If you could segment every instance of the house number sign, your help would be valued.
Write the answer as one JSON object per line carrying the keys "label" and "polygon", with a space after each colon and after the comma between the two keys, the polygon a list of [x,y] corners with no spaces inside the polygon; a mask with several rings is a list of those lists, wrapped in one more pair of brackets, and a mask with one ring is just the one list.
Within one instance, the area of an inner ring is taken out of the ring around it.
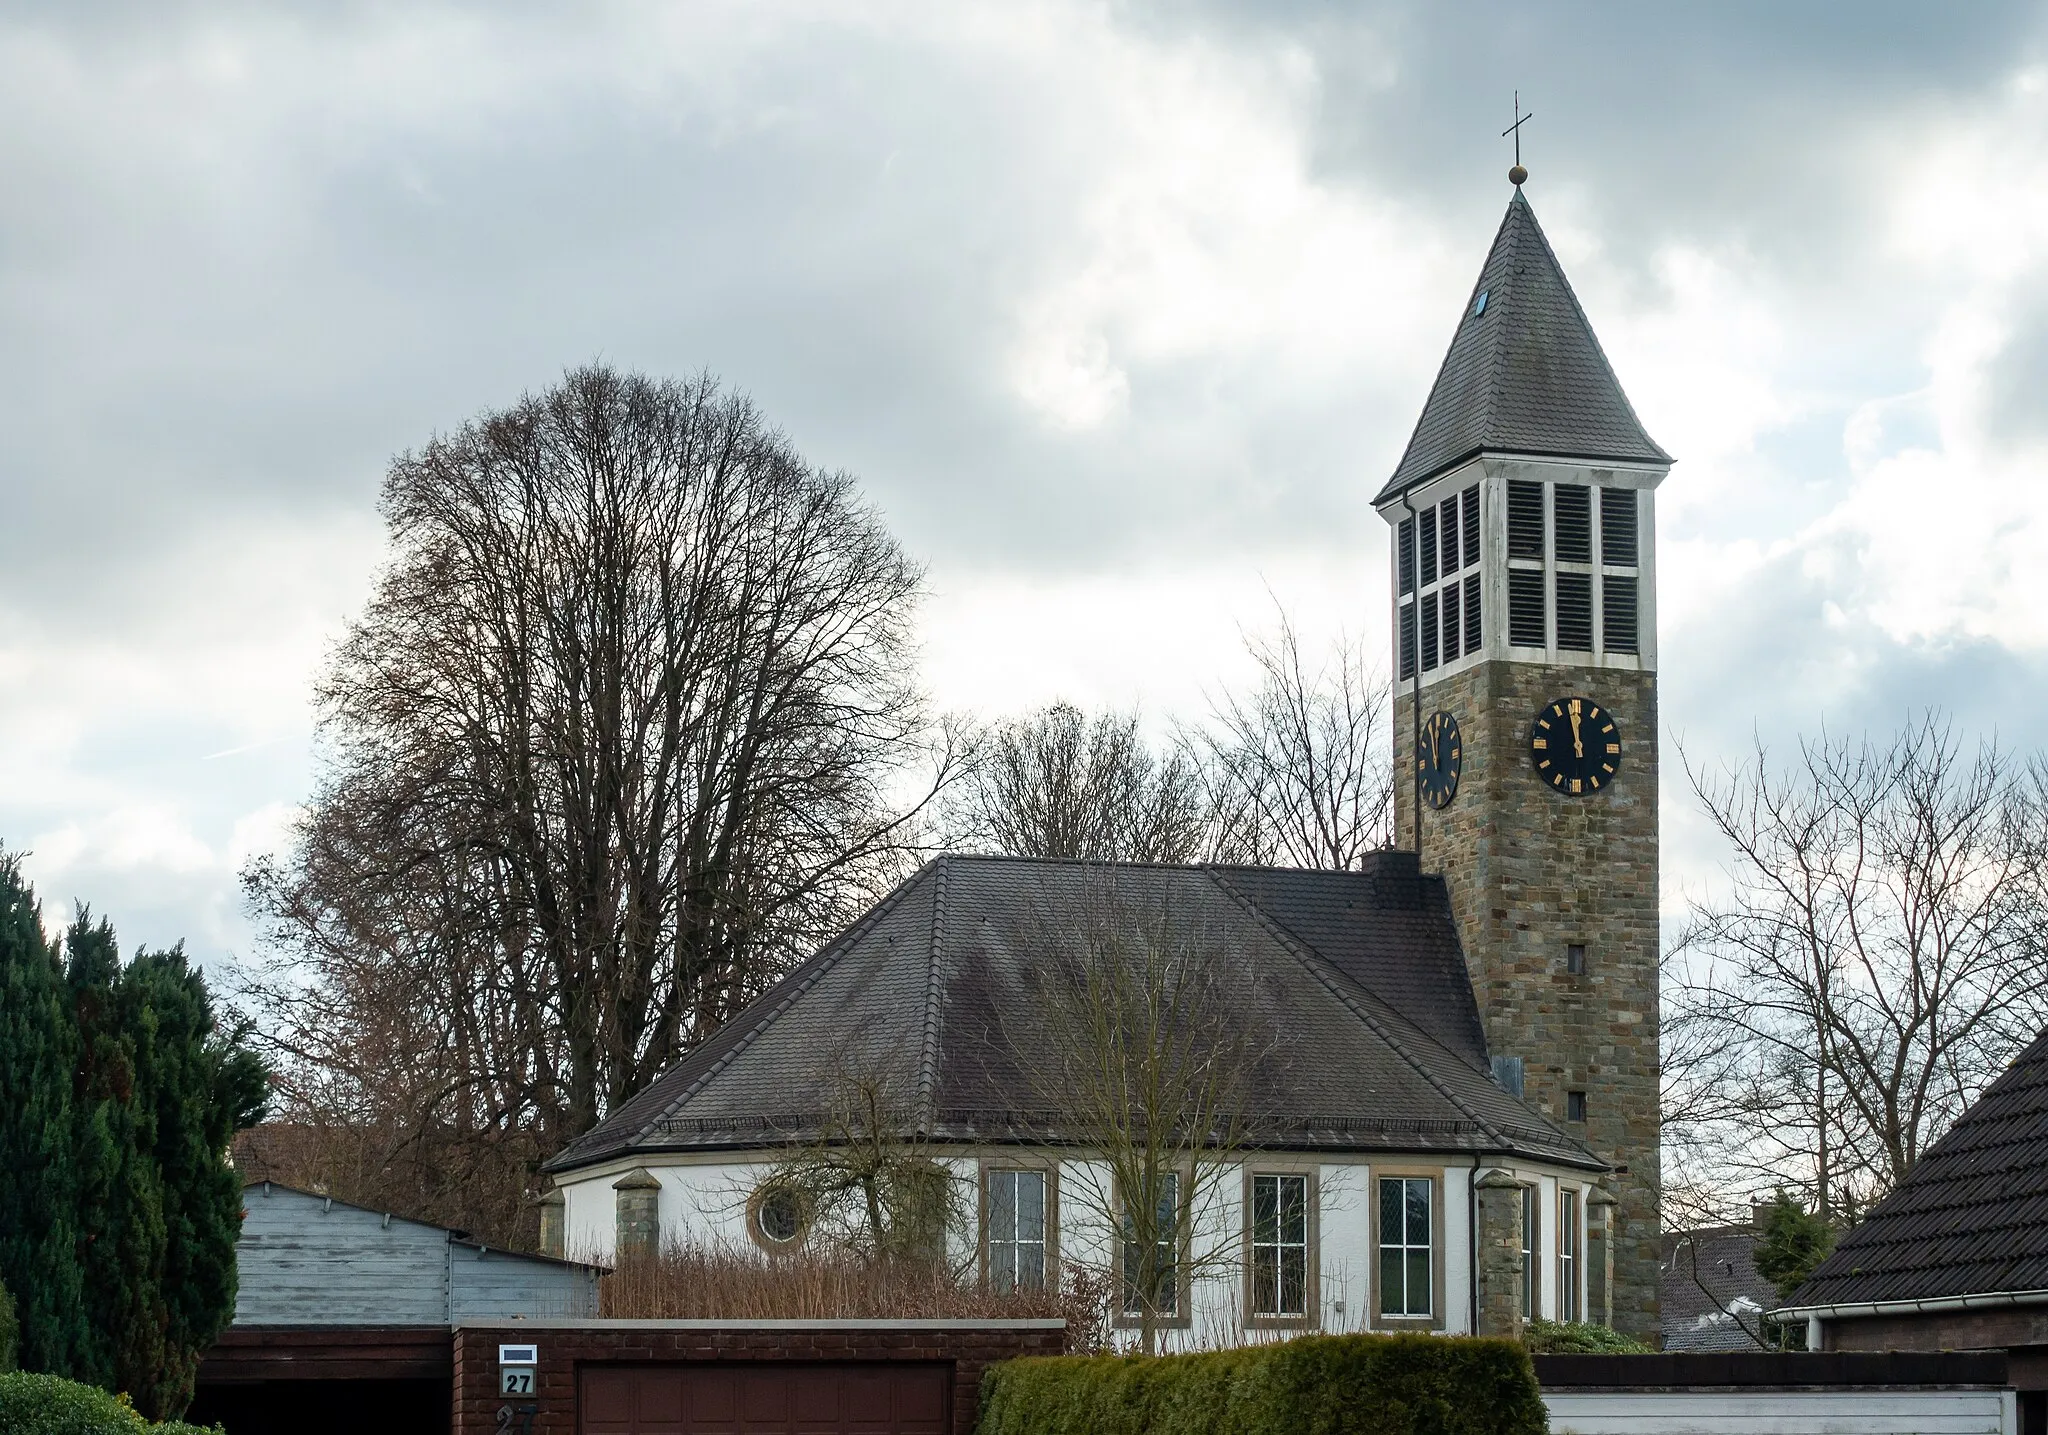
{"label": "house number sign", "polygon": [[537,1345],[500,1345],[498,1358],[501,1380],[501,1395],[530,1396],[535,1393],[538,1354]]}

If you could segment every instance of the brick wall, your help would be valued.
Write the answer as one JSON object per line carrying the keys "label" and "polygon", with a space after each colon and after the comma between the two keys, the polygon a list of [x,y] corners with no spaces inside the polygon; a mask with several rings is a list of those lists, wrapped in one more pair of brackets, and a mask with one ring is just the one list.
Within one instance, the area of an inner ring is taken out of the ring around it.
{"label": "brick wall", "polygon": [[2000,1349],[2048,1344],[2048,1307],[2011,1307],[1827,1320],[1823,1322],[1823,1345],[1829,1351],[1920,1351]]}
{"label": "brick wall", "polygon": [[[1655,674],[1490,660],[1422,687],[1422,716],[1445,710],[1458,720],[1463,741],[1461,786],[1448,808],[1424,812],[1422,869],[1445,876],[1490,1048],[1525,1060],[1526,1100],[1564,1126],[1568,1090],[1586,1091],[1588,1120],[1579,1130],[1593,1151],[1624,1171],[1609,1179],[1615,1198],[1613,1325],[1652,1340],[1658,1331],[1659,852],[1657,699]],[[1527,745],[1531,721],[1543,703],[1565,696],[1589,696],[1615,715],[1624,745],[1622,768],[1605,792],[1582,797],[1560,796],[1539,781]],[[1402,684],[1395,705],[1397,818],[1402,846],[1413,844],[1412,690]],[[1566,944],[1585,943],[1589,969],[1579,977],[1566,972]]]}
{"label": "brick wall", "polygon": [[[500,1405],[537,1405],[531,1429],[532,1435],[573,1435],[577,1428],[578,1369],[588,1364],[720,1362],[840,1362],[903,1361],[951,1363],[953,1371],[953,1432],[971,1435],[978,1416],[981,1375],[990,1363],[1025,1355],[1058,1354],[1065,1349],[1065,1330],[1060,1322],[1024,1321],[979,1323],[953,1321],[720,1323],[692,1321],[588,1321],[548,1325],[531,1322],[458,1328],[454,1337],[453,1435],[494,1435]],[[500,1395],[497,1355],[500,1343],[538,1344],[537,1394],[530,1400]]]}

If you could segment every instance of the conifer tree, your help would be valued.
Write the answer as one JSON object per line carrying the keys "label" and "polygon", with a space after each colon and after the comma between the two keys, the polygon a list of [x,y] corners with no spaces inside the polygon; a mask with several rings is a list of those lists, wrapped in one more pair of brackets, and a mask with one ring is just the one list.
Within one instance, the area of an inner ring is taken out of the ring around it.
{"label": "conifer tree", "polygon": [[88,1338],[81,1275],[75,1252],[74,1124],[71,1102],[74,1043],[61,969],[41,927],[39,910],[14,855],[0,852],[0,1280],[12,1291],[19,1328],[19,1361],[26,1369],[66,1373],[74,1369]]}
{"label": "conifer tree", "polygon": [[234,1133],[261,1119],[267,1094],[267,1073],[236,1032],[220,1032],[202,974],[192,968],[180,945],[167,951],[140,952],[119,979],[137,1036],[135,1097],[140,1121],[154,1134],[153,1163],[160,1184],[163,1239],[162,1274],[157,1299],[164,1318],[157,1385],[146,1402],[142,1391],[134,1392],[137,1405],[159,1419],[175,1418],[189,1403],[200,1358],[232,1317],[236,1291],[235,1248],[242,1212],[240,1179],[225,1159]]}
{"label": "conifer tree", "polygon": [[162,1183],[155,1158],[155,1114],[138,1084],[138,1052],[151,1046],[155,1032],[142,991],[122,971],[115,934],[105,919],[95,925],[82,907],[65,937],[66,974],[78,1041],[73,1090],[78,1264],[82,1275],[89,1329],[73,1377],[128,1394],[145,1413],[161,1410],[158,1389],[165,1367],[164,1255],[165,1225]]}

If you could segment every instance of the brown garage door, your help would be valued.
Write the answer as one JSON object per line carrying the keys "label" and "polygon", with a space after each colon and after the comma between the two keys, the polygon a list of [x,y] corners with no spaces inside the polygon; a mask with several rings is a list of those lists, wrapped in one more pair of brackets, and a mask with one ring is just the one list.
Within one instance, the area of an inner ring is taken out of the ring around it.
{"label": "brown garage door", "polygon": [[843,1435],[945,1435],[950,1428],[950,1365],[884,1362],[839,1364],[707,1363],[689,1365],[584,1367],[580,1384],[580,1429],[583,1435]]}

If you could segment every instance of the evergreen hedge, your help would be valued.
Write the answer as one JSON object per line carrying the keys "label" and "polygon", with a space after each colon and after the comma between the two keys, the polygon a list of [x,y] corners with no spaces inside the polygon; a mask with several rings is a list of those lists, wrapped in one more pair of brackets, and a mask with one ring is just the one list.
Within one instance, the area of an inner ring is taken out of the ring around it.
{"label": "evergreen hedge", "polygon": [[1314,1336],[1218,1351],[1156,1357],[1110,1355],[1025,1358],[992,1366],[983,1378],[980,1435],[1352,1435],[1544,1435],[1548,1421],[1528,1354],[1517,1341],[1402,1334]]}
{"label": "evergreen hedge", "polygon": [[13,1373],[0,1375],[0,1431],[10,1435],[214,1435],[218,1427],[212,1431],[178,1422],[150,1424],[123,1400],[96,1387],[45,1374]]}

